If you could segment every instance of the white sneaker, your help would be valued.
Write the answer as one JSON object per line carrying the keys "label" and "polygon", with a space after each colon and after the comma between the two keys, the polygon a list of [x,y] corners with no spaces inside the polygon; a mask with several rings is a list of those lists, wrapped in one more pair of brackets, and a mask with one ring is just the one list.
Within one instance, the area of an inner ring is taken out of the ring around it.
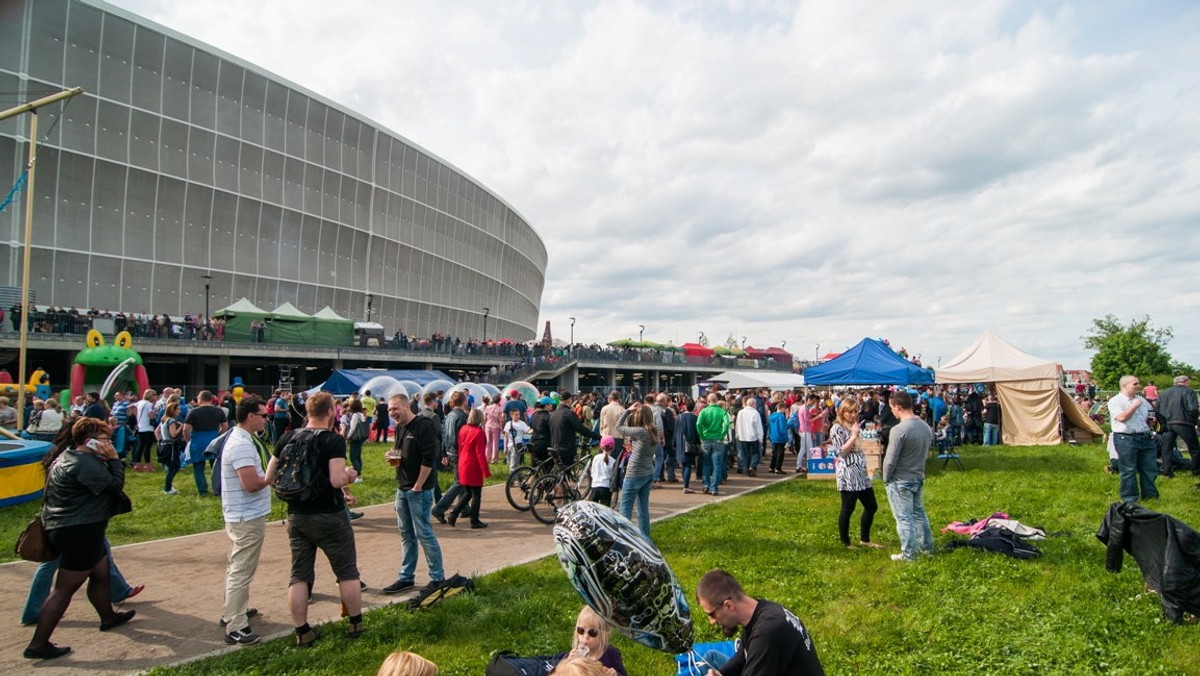
{"label": "white sneaker", "polygon": [[903,554],[893,554],[889,557],[894,561],[908,561]]}
{"label": "white sneaker", "polygon": [[353,483],[362,483],[363,481],[362,477],[360,476],[361,477],[356,477],[356,478]]}
{"label": "white sneaker", "polygon": [[178,493],[177,489],[172,488],[172,489],[163,491],[163,494],[168,495],[177,495]]}

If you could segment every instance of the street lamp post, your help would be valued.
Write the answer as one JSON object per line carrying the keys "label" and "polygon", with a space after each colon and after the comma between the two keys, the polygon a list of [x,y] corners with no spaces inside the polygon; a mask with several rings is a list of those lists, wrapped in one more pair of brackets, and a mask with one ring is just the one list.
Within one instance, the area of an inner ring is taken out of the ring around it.
{"label": "street lamp post", "polygon": [[643,339],[644,332],[645,326],[643,325],[639,325],[639,341],[640,343]]}
{"label": "street lamp post", "polygon": [[213,276],[209,273],[207,273],[201,277],[205,280],[204,284],[205,294],[205,323],[211,321],[210,308],[210,283]]}
{"label": "street lamp post", "polygon": [[487,341],[487,319],[490,313],[490,308],[486,307],[482,308],[484,313],[483,320],[483,341]]}
{"label": "street lamp post", "polygon": [[366,311],[366,320],[368,323],[372,321],[373,310],[373,306],[374,294],[369,291],[366,295],[367,306]]}
{"label": "street lamp post", "polygon": [[820,345],[819,343],[815,345],[814,357],[814,361],[819,361],[819,357]]}
{"label": "street lamp post", "polygon": [[741,346],[743,350],[744,350],[747,339],[744,335],[741,339]]}
{"label": "street lamp post", "polygon": [[576,318],[572,316],[573,317],[569,317],[570,323],[570,337],[569,350],[573,355],[573,345],[574,347],[573,332],[574,326],[576,322]]}

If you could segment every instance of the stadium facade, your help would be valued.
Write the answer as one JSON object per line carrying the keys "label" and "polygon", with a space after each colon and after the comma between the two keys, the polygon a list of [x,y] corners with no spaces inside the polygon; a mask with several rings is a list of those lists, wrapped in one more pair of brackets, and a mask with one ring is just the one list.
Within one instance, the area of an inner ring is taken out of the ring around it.
{"label": "stadium facade", "polygon": [[[66,88],[82,86],[84,94],[43,109],[39,117],[39,146],[35,191],[31,284],[38,304],[177,315],[204,312],[207,299],[213,312],[244,296],[267,311],[287,301],[309,314],[327,305],[346,318],[372,318],[386,329],[426,337],[436,332],[467,338],[489,338],[534,339],[547,261],[546,247],[529,223],[500,197],[452,165],[359,114],[230,55],[116,7],[91,0],[22,0],[0,4],[0,110]],[[19,195],[0,215],[0,285],[19,286],[24,224],[24,196]],[[21,116],[0,122],[0,199],[21,175],[27,152],[28,119]]]}

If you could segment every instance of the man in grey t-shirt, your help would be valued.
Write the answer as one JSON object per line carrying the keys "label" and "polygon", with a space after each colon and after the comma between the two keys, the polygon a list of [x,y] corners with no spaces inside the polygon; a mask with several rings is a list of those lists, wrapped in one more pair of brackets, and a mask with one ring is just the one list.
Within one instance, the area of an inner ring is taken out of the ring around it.
{"label": "man in grey t-shirt", "polygon": [[933,441],[932,429],[914,414],[911,395],[902,390],[892,395],[889,404],[900,423],[891,429],[883,466],[883,477],[890,506],[895,519],[901,546],[901,553],[891,555],[893,561],[914,561],[920,552],[933,554],[933,536],[923,502],[923,488],[926,458]]}

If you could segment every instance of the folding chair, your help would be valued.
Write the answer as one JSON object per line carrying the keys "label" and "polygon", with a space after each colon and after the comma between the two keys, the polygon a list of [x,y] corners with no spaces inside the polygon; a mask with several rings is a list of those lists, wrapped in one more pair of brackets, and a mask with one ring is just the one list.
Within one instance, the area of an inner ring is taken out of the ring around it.
{"label": "folding chair", "polygon": [[949,439],[939,439],[937,443],[938,449],[937,459],[943,460],[943,470],[952,460],[960,471],[965,471],[956,448]]}

